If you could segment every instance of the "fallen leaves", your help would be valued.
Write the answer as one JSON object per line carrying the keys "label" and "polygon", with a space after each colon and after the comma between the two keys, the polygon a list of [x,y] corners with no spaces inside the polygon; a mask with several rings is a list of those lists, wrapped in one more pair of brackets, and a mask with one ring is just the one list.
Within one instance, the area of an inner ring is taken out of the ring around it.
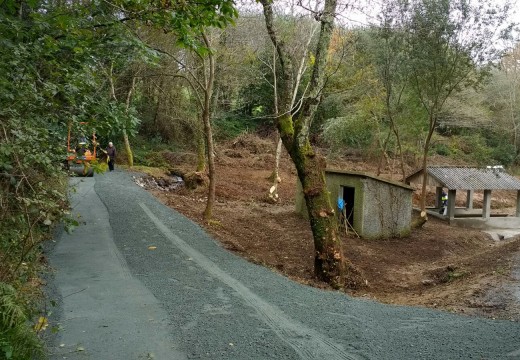
{"label": "fallen leaves", "polygon": [[34,329],[37,333],[45,330],[48,326],[48,321],[46,317],[42,316],[40,316],[37,322],[34,326]]}

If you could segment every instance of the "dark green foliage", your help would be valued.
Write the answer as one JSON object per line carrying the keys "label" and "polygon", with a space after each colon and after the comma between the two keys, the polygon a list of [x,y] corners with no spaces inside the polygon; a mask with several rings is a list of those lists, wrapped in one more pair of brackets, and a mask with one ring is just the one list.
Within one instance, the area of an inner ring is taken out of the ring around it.
{"label": "dark green foliage", "polygon": [[162,168],[168,168],[169,164],[168,163],[163,155],[166,152],[170,152],[175,149],[173,146],[164,142],[158,137],[149,139],[141,136],[137,136],[134,142],[134,164],[137,165]]}
{"label": "dark green foliage", "polygon": [[[153,63],[156,54],[141,42],[130,30],[131,25],[141,21],[158,26],[165,30],[178,32],[178,40],[189,46],[199,46],[192,39],[204,25],[224,26],[236,16],[236,11],[229,0],[214,0],[170,4],[152,1],[138,1],[118,0],[112,3],[95,1],[91,3],[23,1],[7,0],[0,2],[0,336],[0,359],[35,359],[41,348],[36,333],[31,329],[27,304],[34,299],[20,296],[21,290],[37,273],[39,244],[51,236],[52,226],[65,219],[65,225],[71,227],[78,223],[68,218],[67,179],[62,164],[66,156],[66,144],[68,125],[86,121],[89,132],[95,129],[102,139],[119,136],[123,130],[132,135],[139,122],[137,111],[123,102],[112,102],[106,75],[108,69],[122,72],[121,68],[138,61],[148,64]],[[129,85],[122,81],[119,84],[124,92]],[[118,8],[127,10],[114,12]]]}
{"label": "dark green foliage", "polygon": [[332,150],[337,151],[342,148],[367,149],[372,142],[375,135],[374,130],[374,124],[359,116],[344,116],[346,117],[334,118],[327,120],[323,127],[323,135]]}
{"label": "dark green foliage", "polygon": [[38,359],[43,358],[43,350],[36,333],[26,325],[27,319],[27,310],[22,306],[23,300],[19,298],[15,289],[11,286],[0,282],[0,360],[17,360]]}
{"label": "dark green foliage", "polygon": [[453,128],[448,135],[445,128],[444,136],[438,136],[437,140],[432,145],[431,153],[449,157],[458,160],[462,160],[470,164],[475,164],[480,166],[495,165],[501,165],[509,167],[514,164],[516,157],[514,146],[508,140],[505,136],[499,132],[488,129],[481,130],[475,129]]}
{"label": "dark green foliage", "polygon": [[243,117],[239,115],[229,114],[229,116],[225,117],[218,118],[214,120],[215,134],[215,138],[223,140],[228,139],[234,138],[243,133],[248,132],[254,132],[262,122],[262,121],[246,117]]}
{"label": "dark green foliage", "polygon": [[486,138],[486,145],[490,148],[491,152],[490,157],[496,162],[492,165],[499,165],[510,166],[514,164],[517,160],[517,156],[516,152],[515,147],[507,136],[507,135],[502,132],[498,131],[483,131],[483,134]]}

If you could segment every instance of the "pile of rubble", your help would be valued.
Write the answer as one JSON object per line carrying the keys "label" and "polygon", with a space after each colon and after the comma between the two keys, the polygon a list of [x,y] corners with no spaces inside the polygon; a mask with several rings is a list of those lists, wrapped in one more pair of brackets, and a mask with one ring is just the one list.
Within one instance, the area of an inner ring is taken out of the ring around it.
{"label": "pile of rubble", "polygon": [[172,191],[176,190],[183,186],[184,186],[184,181],[181,177],[177,176],[172,176],[169,178],[156,178],[151,176],[147,176],[137,177],[133,177],[135,183],[139,186],[147,190],[151,190]]}

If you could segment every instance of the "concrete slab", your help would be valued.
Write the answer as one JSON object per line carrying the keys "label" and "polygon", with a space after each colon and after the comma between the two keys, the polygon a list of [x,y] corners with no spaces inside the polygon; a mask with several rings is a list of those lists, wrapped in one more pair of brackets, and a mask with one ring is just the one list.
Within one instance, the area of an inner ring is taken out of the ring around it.
{"label": "concrete slab", "polygon": [[488,219],[480,218],[456,218],[451,221],[450,224],[455,226],[485,230],[499,229],[502,230],[518,230],[520,233],[520,218],[514,217],[493,217]]}

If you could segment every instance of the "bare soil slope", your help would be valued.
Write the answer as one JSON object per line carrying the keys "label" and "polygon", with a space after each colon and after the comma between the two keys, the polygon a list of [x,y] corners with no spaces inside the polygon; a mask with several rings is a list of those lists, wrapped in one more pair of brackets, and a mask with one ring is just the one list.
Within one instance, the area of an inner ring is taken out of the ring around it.
{"label": "bare soil slope", "polygon": [[[513,281],[510,276],[514,256],[520,249],[520,238],[495,242],[482,232],[451,227],[439,220],[430,219],[423,228],[414,230],[410,237],[373,240],[366,240],[347,235],[343,240],[345,253],[352,266],[348,293],[389,303],[426,306],[456,312],[520,320],[520,309],[509,289]],[[267,200],[267,193],[271,184],[268,179],[274,165],[274,141],[247,135],[219,147],[217,155],[217,203],[214,211],[215,219],[209,224],[204,223],[201,215],[205,207],[206,190],[203,186],[191,191],[182,187],[176,190],[164,191],[152,186],[151,190],[161,201],[202,225],[227,248],[256,263],[262,264],[298,281],[320,287],[328,286],[316,281],[313,275],[313,249],[312,236],[308,222],[294,213],[296,172],[287,155],[283,156],[281,167],[280,202],[271,205]],[[183,171],[192,171],[195,163],[193,154],[164,154],[172,168]],[[334,167],[374,173],[377,164],[345,158],[333,161]],[[503,192],[495,194],[493,208],[505,208],[500,211],[509,211],[515,200],[515,194]],[[397,179],[398,175],[385,175]],[[397,167],[392,173],[399,174]]]}

